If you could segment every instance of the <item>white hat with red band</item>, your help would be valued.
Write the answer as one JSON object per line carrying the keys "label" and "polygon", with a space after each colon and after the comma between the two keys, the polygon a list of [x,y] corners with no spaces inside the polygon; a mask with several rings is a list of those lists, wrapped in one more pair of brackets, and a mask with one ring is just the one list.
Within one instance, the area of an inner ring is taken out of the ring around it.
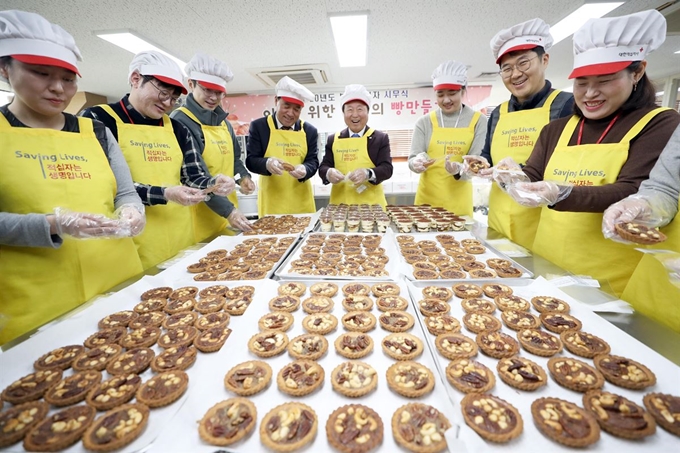
{"label": "white hat with red band", "polygon": [[439,65],[434,71],[432,75],[433,85],[434,90],[459,90],[463,88],[467,85],[467,66],[457,61],[449,60]]}
{"label": "white hat with red band", "polygon": [[586,76],[610,74],[615,73],[629,66],[632,62],[644,60],[648,54],[660,47],[665,40],[667,26],[665,17],[656,10],[648,10],[620,17],[593,19],[589,20],[573,35],[574,67],[569,79]]}
{"label": "white hat with red band", "polygon": [[497,64],[500,63],[500,59],[507,53],[520,50],[528,50],[537,47],[543,47],[546,52],[552,47],[553,39],[550,33],[550,26],[539,18],[534,18],[498,32],[490,41],[490,46]]}
{"label": "white hat with red band", "polygon": [[181,89],[182,94],[187,94],[187,90],[182,81],[183,77],[182,71],[178,64],[162,53],[155,51],[144,51],[135,55],[130,64],[128,78],[135,72],[145,76],[151,76],[168,85],[175,86]]}
{"label": "white hat with red band", "polygon": [[62,67],[80,75],[77,66],[77,62],[82,60],[82,56],[72,36],[61,27],[51,23],[38,14],[15,10],[0,11],[0,57],[9,56],[24,63]]}
{"label": "white hat with red band", "polygon": [[304,106],[305,101],[313,101],[315,98],[313,93],[308,89],[299,83],[287,76],[285,76],[279,80],[275,88],[276,96],[281,98],[288,102]]}
{"label": "white hat with red band", "polygon": [[372,106],[371,105],[371,95],[369,91],[362,85],[358,84],[350,84],[345,87],[345,90],[340,99],[342,106],[350,102],[355,101],[359,101],[363,103],[368,107]]}
{"label": "white hat with red band", "polygon": [[229,67],[221,61],[205,54],[201,53],[196,53],[185,67],[185,71],[188,79],[195,80],[205,88],[215,90],[222,92],[226,92],[226,84],[233,80],[233,74]]}

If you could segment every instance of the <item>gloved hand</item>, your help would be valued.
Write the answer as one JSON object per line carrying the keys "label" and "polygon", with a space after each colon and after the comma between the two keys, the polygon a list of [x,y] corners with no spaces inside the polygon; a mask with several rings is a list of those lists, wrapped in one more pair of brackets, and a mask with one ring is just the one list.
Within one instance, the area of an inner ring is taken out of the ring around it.
{"label": "gloved hand", "polygon": [[345,175],[341,172],[338,170],[334,168],[329,168],[326,174],[326,179],[332,184],[337,184],[345,180]]}
{"label": "gloved hand", "polygon": [[490,169],[486,169],[479,172],[485,174],[490,171],[494,180],[502,190],[507,191],[507,189],[510,185],[522,182],[527,183],[531,183],[527,175],[522,171],[520,166],[511,157],[506,157],[500,161],[497,165]]}
{"label": "gloved hand", "polygon": [[294,170],[289,171],[290,176],[291,176],[297,179],[301,179],[305,177],[307,173],[306,167],[304,165],[300,164],[301,165],[296,165]]}
{"label": "gloved hand", "polygon": [[349,174],[345,177],[355,185],[359,185],[369,180],[369,171],[363,168],[359,168],[349,173]]}
{"label": "gloved hand", "polygon": [[239,184],[241,193],[245,195],[253,194],[256,189],[256,185],[254,181],[249,177],[245,177],[240,180]]}
{"label": "gloved hand", "polygon": [[240,230],[244,232],[249,232],[253,231],[251,223],[247,219],[238,209],[234,208],[230,214],[227,218],[231,226],[236,229]]}
{"label": "gloved hand", "polygon": [[54,233],[60,236],[68,235],[74,238],[83,239],[92,238],[115,237],[120,234],[120,221],[109,218],[101,214],[74,212],[64,208],[56,207],[54,216],[48,216],[48,221],[52,227],[54,224]]}
{"label": "gloved hand", "polygon": [[202,190],[188,187],[179,185],[181,186],[172,186],[164,188],[164,193],[166,200],[185,206],[194,205],[206,200],[206,196]]}
{"label": "gloved hand", "polygon": [[485,174],[484,172],[489,169],[490,165],[486,158],[481,156],[473,155],[464,155],[463,158],[463,163],[464,167],[461,173],[467,177],[478,176],[488,178],[491,176],[491,173]]}
{"label": "gloved hand", "polygon": [[428,167],[435,161],[429,157],[426,153],[420,153],[412,159],[411,164],[412,170],[416,173],[421,173],[427,170]]}
{"label": "gloved hand", "polygon": [[213,193],[220,196],[226,196],[230,193],[235,189],[235,182],[233,178],[227,176],[222,174],[218,174],[210,181],[212,182],[211,187]]}
{"label": "gloved hand", "polygon": [[512,184],[507,187],[507,193],[516,201],[520,204],[527,207],[537,207],[553,205],[567,198],[573,189],[573,185],[570,184],[560,185],[550,181],[540,181],[536,182],[521,182]]}
{"label": "gloved hand", "polygon": [[606,209],[603,216],[602,229],[605,238],[612,239],[622,240],[616,232],[615,225],[619,223],[623,223],[635,221],[651,227],[657,227],[649,220],[652,220],[652,209],[647,199],[641,196],[632,195],[612,205]]}
{"label": "gloved hand", "polygon": [[114,214],[118,219],[122,232],[122,237],[130,237],[135,236],[141,233],[145,225],[146,221],[144,206],[139,204],[125,204],[118,208],[114,213]]}
{"label": "gloved hand", "polygon": [[449,161],[450,157],[451,156],[446,155],[445,166],[445,170],[450,174],[454,176],[460,174],[465,166],[462,163]]}
{"label": "gloved hand", "polygon": [[284,170],[283,169],[282,161],[276,158],[268,158],[266,162],[266,169],[273,175],[282,175]]}

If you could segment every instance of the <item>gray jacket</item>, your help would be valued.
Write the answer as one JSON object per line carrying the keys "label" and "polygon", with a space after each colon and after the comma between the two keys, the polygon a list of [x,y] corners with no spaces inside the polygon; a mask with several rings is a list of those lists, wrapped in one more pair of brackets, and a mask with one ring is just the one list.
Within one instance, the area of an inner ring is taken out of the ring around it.
{"label": "gray jacket", "polygon": [[[214,110],[205,109],[200,106],[193,97],[193,94],[189,94],[186,99],[184,106],[204,125],[211,126],[217,126],[222,124],[226,124],[232,139],[234,151],[234,175],[240,175],[236,182],[246,177],[252,177],[241,160],[241,149],[231,125],[226,119],[228,114],[219,106]],[[170,117],[180,122],[188,128],[197,146],[198,151],[202,154],[205,147],[205,142],[201,126],[183,112],[179,110],[176,110],[171,113]],[[214,212],[223,217],[227,218],[233,210],[234,206],[226,197],[216,196],[212,196],[206,203]],[[205,173],[209,173],[207,166],[203,163]]]}

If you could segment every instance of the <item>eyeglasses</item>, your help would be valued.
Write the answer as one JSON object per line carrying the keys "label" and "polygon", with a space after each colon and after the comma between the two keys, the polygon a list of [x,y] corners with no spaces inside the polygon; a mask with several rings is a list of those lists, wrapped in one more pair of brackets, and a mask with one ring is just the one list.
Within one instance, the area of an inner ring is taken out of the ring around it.
{"label": "eyeglasses", "polygon": [[203,87],[200,83],[196,82],[196,84],[201,90],[205,95],[205,96],[209,98],[214,97],[218,99],[223,99],[226,95],[226,93],[221,91],[210,89]]}
{"label": "eyeglasses", "polygon": [[539,58],[537,54],[536,56],[522,60],[513,65],[509,64],[503,67],[499,72],[499,73],[504,80],[510,78],[515,69],[523,73],[527,72],[531,67],[533,59]]}
{"label": "eyeglasses", "polygon": [[144,80],[150,83],[158,92],[158,97],[159,101],[163,103],[167,101],[167,100],[171,100],[172,105],[176,105],[179,101],[180,95],[174,96],[170,91],[162,89],[153,82],[154,78],[147,76],[143,76]]}

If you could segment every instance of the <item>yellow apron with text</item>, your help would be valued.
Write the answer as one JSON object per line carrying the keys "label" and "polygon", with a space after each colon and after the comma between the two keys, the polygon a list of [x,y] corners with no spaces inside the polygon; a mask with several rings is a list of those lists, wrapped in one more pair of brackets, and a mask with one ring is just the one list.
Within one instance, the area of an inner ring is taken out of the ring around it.
{"label": "yellow apron with text", "polygon": [[[616,294],[620,295],[643,254],[628,245],[605,239],[601,229],[603,214],[586,212],[561,212],[543,206],[541,213],[533,249],[534,253],[543,257],[573,274],[591,276],[596,279],[608,282]],[[567,124],[545,169],[544,181],[569,182],[577,186],[589,186],[598,187],[615,182],[622,167],[628,159],[629,144],[640,132],[662,109],[656,109],[646,115],[632,127],[619,143],[567,146],[581,118],[574,115]]]}
{"label": "yellow apron with text", "polygon": [[[118,141],[131,172],[133,181],[154,186],[174,186],[181,185],[180,178],[183,154],[175,136],[170,118],[166,115],[162,116],[163,126],[150,126],[124,123],[108,105],[101,105],[103,109],[116,120],[118,131]],[[172,257],[195,242],[190,208],[169,201],[166,205],[145,206],[146,224],[143,232],[134,238],[144,270],[152,267]]]}
{"label": "yellow apron with text", "polygon": [[474,131],[480,116],[480,112],[475,112],[469,126],[465,128],[449,128],[439,127],[436,111],[430,113],[433,130],[427,151],[429,158],[438,160],[421,174],[415,198],[415,205],[428,204],[437,207],[442,207],[458,215],[472,215],[473,211],[472,200],[472,183],[467,180],[457,180],[445,170],[445,157],[450,156],[449,160],[455,162],[463,162],[463,156],[468,154],[474,138]]}
{"label": "yellow apron with text", "polygon": [[[60,248],[10,246],[0,245],[0,315],[8,320],[4,328],[0,327],[0,345],[40,326],[78,306],[95,296],[142,272],[142,267],[132,239],[97,239],[79,240],[66,236]],[[21,214],[51,214],[56,206],[72,211],[112,215],[117,188],[115,177],[100,143],[94,134],[92,120],[78,117],[80,133],[22,127],[11,127],[4,116],[0,113],[0,149],[3,155],[3,164],[0,168],[0,212]]]}
{"label": "yellow apron with text", "polygon": [[[226,125],[210,126],[202,124],[191,111],[184,107],[178,108],[201,127],[205,144],[202,157],[206,164],[211,175],[223,174],[230,177],[234,177],[234,147],[231,135]],[[204,203],[200,203],[191,207],[195,239],[197,243],[217,234],[224,230],[228,223],[227,219],[217,214]],[[238,208],[237,193],[235,190],[226,197]]]}
{"label": "yellow apron with text", "polygon": [[[339,139],[339,133],[336,133],[332,149],[336,169],[346,175],[359,168],[373,168],[374,164],[368,155],[368,137],[372,135],[374,130],[370,129],[361,137]],[[330,204],[338,204],[342,203],[349,204],[378,204],[385,208],[387,204],[383,189],[382,184],[375,185],[368,182],[364,183],[365,190],[359,193],[353,183],[347,180],[331,187]]]}
{"label": "yellow apron with text", "polygon": [[[519,164],[525,164],[531,153],[543,127],[550,122],[550,110],[552,103],[560,91],[555,89],[548,97],[542,107],[514,112],[508,112],[508,102],[501,104],[499,119],[492,138],[491,149],[492,160],[495,166],[505,157],[511,157]],[[489,196],[489,205],[488,222],[489,226],[521,246],[531,249],[540,215],[540,208],[530,208],[522,206],[504,192],[494,183],[491,188]]]}
{"label": "yellow apron with text", "polygon": [[[680,289],[669,281],[669,273],[662,263],[651,254],[644,254],[625,288],[621,298],[631,304],[635,310],[671,328],[676,332],[680,333]],[[661,230],[668,237],[665,242],[647,248],[669,250],[680,254],[680,214],[677,214],[674,220]]]}
{"label": "yellow apron with text", "polygon": [[[314,213],[316,210],[312,187],[310,178],[302,183],[285,171],[282,175],[260,176],[260,188],[258,198],[258,214],[260,218],[267,215]],[[302,165],[308,151],[306,136],[301,122],[301,131],[276,129],[272,117],[268,116],[267,121],[270,131],[270,136],[264,158],[274,157],[293,165]]]}

